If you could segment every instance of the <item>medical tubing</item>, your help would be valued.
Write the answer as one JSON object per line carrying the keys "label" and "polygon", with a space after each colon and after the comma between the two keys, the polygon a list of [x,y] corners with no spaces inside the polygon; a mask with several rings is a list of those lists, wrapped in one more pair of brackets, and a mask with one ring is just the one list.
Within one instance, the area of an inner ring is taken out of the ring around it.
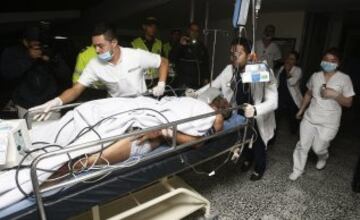
{"label": "medical tubing", "polygon": [[[148,108],[137,108],[139,109],[134,109],[116,113],[99,121],[93,125],[92,126],[88,126],[82,129],[77,135],[70,143],[70,144],[74,142],[83,135],[91,130],[92,130],[97,134],[101,141],[101,136],[93,128],[104,122],[106,120],[118,115],[139,110],[149,110],[154,112],[158,114],[163,118],[164,118],[167,123],[169,123],[169,120],[167,119],[165,115],[158,111]],[[29,197],[30,195],[25,192],[22,188],[19,182],[18,177],[20,169],[26,168],[30,166],[22,166],[22,164],[29,155],[37,151],[44,150],[44,152],[46,148],[53,147],[59,147],[60,149],[64,149],[64,147],[59,145],[54,144],[50,144],[41,148],[35,149],[27,153],[25,156],[20,162],[16,171],[15,176],[16,185],[19,190],[25,197]],[[61,179],[71,174],[76,178],[78,177],[74,174],[73,168],[70,163],[72,159],[69,153],[65,153],[68,155],[69,159],[68,165],[69,173],[59,177],[55,178],[56,179]],[[56,140],[63,128],[68,125],[71,120],[68,121],[68,122],[63,125],[56,136]],[[37,168],[35,169],[46,172],[55,172],[58,170],[49,170]],[[94,182],[98,181],[106,177],[110,173],[107,173],[101,176],[96,180]],[[92,153],[97,153],[101,154],[104,149],[102,144],[102,148],[98,151]],[[41,144],[46,143],[48,142],[36,142],[33,144]],[[96,163],[99,157],[95,161],[90,168],[94,168],[93,167]],[[87,132],[83,130],[88,129]],[[48,181],[52,181],[53,179],[52,179]],[[91,181],[87,181],[85,182],[89,182]],[[101,167],[104,168],[106,167]]]}
{"label": "medical tubing", "polygon": [[[61,149],[64,149],[64,147],[55,144],[51,144],[40,148],[34,149],[30,151],[22,158],[17,167],[15,173],[15,181],[16,185],[19,190],[25,197],[29,197],[30,195],[31,194],[27,194],[22,188],[19,182],[19,174],[20,170],[26,168],[30,168],[29,164],[28,166],[22,165],[28,156],[35,152],[42,150],[46,151],[45,150],[46,148],[53,147],[57,147]],[[36,168],[36,170],[38,170],[46,172],[56,172],[56,170],[53,170]],[[70,160],[71,158],[68,152],[67,154]]]}
{"label": "medical tubing", "polygon": [[[102,139],[100,135],[94,128],[102,123],[106,120],[111,118],[117,115],[118,114],[122,114],[127,112],[129,111],[124,111],[126,112],[120,112],[103,119],[96,123],[92,126],[88,126],[83,128],[73,140],[69,144],[73,143],[74,142],[83,135],[90,131],[91,130],[95,132],[102,141]],[[115,141],[113,142],[104,148],[103,142],[101,145],[101,149],[98,151],[93,152],[93,154],[95,153],[99,153],[96,159],[89,168],[85,168],[85,169],[79,172],[91,170],[93,167],[97,162],[101,156],[104,149],[106,148],[115,142]],[[68,164],[69,170],[71,170],[74,177],[76,177],[73,171],[74,166],[71,166],[71,161],[69,161]],[[160,115],[168,122],[168,119],[161,113],[155,110],[152,111],[154,111]],[[146,108],[142,108],[140,109],[136,109],[130,111],[141,110],[145,110],[145,109]],[[153,110],[151,109],[146,109],[146,110]],[[102,177],[98,178],[101,179],[102,179]]]}
{"label": "medical tubing", "polygon": [[[152,111],[158,114],[168,123],[169,123],[169,121],[164,114],[156,110],[148,108],[136,108],[138,109],[133,109],[121,112],[116,113],[100,120],[94,124],[95,125],[85,127],[81,130],[78,133],[75,138],[68,143],[68,145],[73,143],[77,140],[82,136],[90,131],[94,131],[94,133],[98,136],[101,141],[102,139],[100,135],[100,134],[93,128],[99,125],[105,121],[118,115],[124,114],[128,112],[132,112],[141,110],[145,110]],[[101,156],[104,149],[111,145],[113,142],[112,143],[105,147],[104,148],[104,143],[101,144],[101,149],[98,151],[93,152],[93,154],[95,153],[99,153],[96,160],[92,164],[88,169],[84,169],[87,170],[93,169],[92,168],[96,163]],[[57,142],[57,138],[65,127],[69,124],[69,122],[73,120],[74,119],[71,119],[64,124],[59,131],[56,136],[56,140]],[[69,171],[73,176],[74,174],[73,167],[71,164],[72,161],[69,155],[70,161],[69,159],[68,166]]]}
{"label": "medical tubing", "polygon": [[63,128],[64,129],[72,120],[73,122],[73,118],[72,118],[66,122],[60,129],[57,133],[57,134],[54,139],[54,143],[56,143],[59,136]]}
{"label": "medical tubing", "polygon": [[[195,168],[195,166],[186,161],[182,156],[182,154],[178,153],[181,159],[181,162],[184,163],[190,167],[196,174],[200,175],[213,176],[210,174],[214,173],[221,168],[230,160],[232,152],[230,150],[227,156],[223,162],[213,169],[212,170],[211,172],[201,171],[200,169],[200,171]],[[255,140],[256,142],[258,135],[256,130],[252,124],[249,124],[250,127],[253,131],[256,137]]]}
{"label": "medical tubing", "polygon": [[251,0],[252,2],[251,1],[252,5],[252,18],[253,28],[252,26],[253,31],[252,36],[253,44],[252,53],[256,52],[255,51],[255,46],[256,42],[255,44],[256,38],[256,22],[255,7],[255,1],[257,0]]}
{"label": "medical tubing", "polygon": [[[168,121],[166,117],[161,113],[155,110],[146,108],[141,108],[137,109],[134,109],[122,112],[117,113],[108,117],[109,118],[114,116],[115,115],[121,114],[127,112],[139,110],[147,110],[154,111],[158,113],[163,117],[164,117],[166,121]],[[95,124],[92,126],[96,126],[104,121],[106,119],[103,119],[99,121]],[[141,161],[139,160],[135,162],[135,164]],[[208,115],[209,114],[204,114],[203,117]],[[81,177],[77,177],[81,179],[83,178]],[[59,186],[62,184],[56,184]],[[178,121],[181,123],[182,120]],[[197,117],[194,117],[195,120]],[[48,188],[51,189],[51,188],[52,187]],[[115,166],[110,166],[113,167]],[[197,116],[199,117],[201,116]],[[170,123],[169,121],[168,123]],[[123,164],[122,166],[124,166]],[[54,186],[53,188],[55,188]],[[58,186],[57,188],[59,188]]]}
{"label": "medical tubing", "polygon": [[[69,123],[73,121],[73,118],[72,118],[66,122],[60,129],[55,137],[54,142],[56,143],[61,132]],[[72,170],[71,161],[73,160],[69,160],[68,164],[68,168],[70,173],[73,173],[73,168]],[[99,133],[94,129],[90,127],[89,130],[91,130],[98,136],[100,140],[102,139]],[[102,151],[104,147],[104,144],[101,144],[101,150],[99,156],[100,157],[101,157]],[[97,162],[98,158],[94,161],[94,163],[93,164]]]}
{"label": "medical tubing", "polygon": [[169,88],[170,90],[174,95],[174,96],[178,97],[178,96],[175,91],[172,87],[173,86],[167,85],[166,84],[165,88]]}
{"label": "medical tubing", "polygon": [[[95,128],[89,125],[85,118],[81,113],[77,111],[78,113],[85,123],[87,123],[88,126],[90,126],[89,129],[90,130],[91,130],[98,136],[99,140],[102,140],[102,138],[100,134],[95,130]],[[101,148],[100,152],[97,157],[93,163],[89,168],[91,169],[97,162],[102,155],[102,154],[104,147],[104,143],[101,144]],[[71,165],[71,161],[67,164],[70,165]]]}
{"label": "medical tubing", "polygon": [[[60,188],[64,188],[65,186],[73,184],[80,181],[82,182],[87,179],[91,179],[93,175],[93,177],[97,177],[99,175],[96,172],[92,173],[87,174],[89,175],[83,176],[83,175],[78,177],[77,179],[68,180],[67,182],[63,183],[59,183],[53,186],[48,187],[42,190],[42,192],[45,192]],[[132,165],[139,163],[141,158],[140,157],[136,158],[138,159],[137,161],[133,162],[133,158],[130,158],[124,162],[128,162],[126,164],[114,165],[110,165],[107,169],[113,170],[114,169],[118,169],[123,167],[127,167],[134,166]],[[187,144],[182,144],[178,146],[180,149],[184,147],[190,146],[188,142]],[[196,143],[199,143],[207,140],[210,138],[206,138],[200,141],[196,141]],[[206,116],[209,116],[209,114],[205,114],[201,116],[203,117]],[[215,137],[219,136],[219,134],[215,134],[214,137]],[[183,120],[180,120],[177,122],[182,123]],[[196,119],[200,116],[192,118]],[[225,131],[221,132],[220,131],[220,135],[224,132]],[[232,110],[235,108],[231,108]],[[135,164],[131,164],[132,163],[133,163]]]}
{"label": "medical tubing", "polygon": [[238,27],[237,23],[240,15],[241,5],[241,0],[236,0],[234,8],[233,19],[232,18],[233,28],[237,28]]}

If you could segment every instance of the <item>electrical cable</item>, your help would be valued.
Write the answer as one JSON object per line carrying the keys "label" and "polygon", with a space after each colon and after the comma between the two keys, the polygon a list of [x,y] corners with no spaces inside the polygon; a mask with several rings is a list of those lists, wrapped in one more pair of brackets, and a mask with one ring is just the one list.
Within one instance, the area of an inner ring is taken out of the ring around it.
{"label": "electrical cable", "polygon": [[[136,108],[138,109],[133,109],[121,112],[116,113],[100,120],[94,124],[95,125],[85,127],[81,130],[78,133],[75,138],[68,143],[68,144],[72,144],[82,136],[92,130],[93,131],[97,134],[100,139],[102,138],[94,128],[95,127],[99,125],[105,121],[114,117],[115,116],[131,112],[142,110],[146,110],[154,112],[161,116],[168,124],[169,122],[169,121],[164,114],[156,110],[148,108]],[[87,171],[93,168],[101,154],[104,149],[104,147],[103,147],[98,151],[94,152],[91,154],[98,153],[99,153],[99,157],[94,162],[89,169],[84,170]],[[73,173],[73,165],[72,167],[70,162],[70,164],[68,163],[69,172],[72,173]],[[57,135],[58,137],[59,135],[59,134],[63,129],[64,127],[68,125],[68,121],[59,131]]]}
{"label": "electrical cable", "polygon": [[[102,123],[107,120],[115,116],[130,112],[141,110],[147,110],[152,111],[158,114],[165,119],[166,122],[169,123],[169,120],[160,112],[153,109],[147,108],[139,108],[116,113],[100,120],[93,125],[85,127],[79,131],[75,138],[69,142],[69,144],[73,143],[85,134],[91,131],[95,131],[101,140],[101,137],[94,128]],[[94,163],[88,168],[83,170],[79,173],[86,172],[93,170],[103,169],[109,167],[121,167],[132,166],[136,164],[141,161],[141,157],[137,157],[137,159],[129,165],[127,164],[117,165],[110,165],[108,161],[100,155],[95,162],[97,162],[99,158],[107,162],[106,166],[100,166]],[[181,153],[178,153],[181,159],[182,163],[184,163],[191,167],[195,173],[200,174],[204,174],[209,175],[209,173],[203,171],[199,171],[191,164],[186,161]],[[76,178],[78,174],[74,172],[75,166],[78,161],[76,161],[73,166],[69,168],[69,172]],[[67,121],[62,127],[56,135],[56,140],[62,131],[71,121]],[[47,182],[56,181],[70,175],[69,173],[60,177],[52,178],[54,179],[47,180]],[[85,182],[95,182],[101,180],[111,173],[106,173],[97,179],[92,181],[82,181]],[[37,150],[44,150],[44,151],[48,148],[52,146],[56,146],[62,149],[65,147],[58,145],[49,145]],[[22,193],[26,196],[30,196],[24,192],[21,187],[17,179],[17,186]],[[228,158],[214,170],[215,171],[224,165],[228,160]],[[51,170],[37,169],[47,172],[55,172],[55,170]],[[47,144],[49,143],[43,142],[36,142],[33,144]],[[103,146],[99,151],[94,153],[100,153],[104,150]],[[82,164],[84,169],[89,164]],[[70,162],[72,160],[69,154],[68,154]],[[175,91],[169,86],[172,90],[175,95]],[[19,164],[19,168],[20,167],[23,161]],[[19,171],[17,171],[17,177]],[[171,144],[168,142],[169,146]],[[168,141],[167,139],[164,140]]]}
{"label": "electrical cable", "polygon": [[[46,146],[29,151],[22,159],[17,167],[17,169],[15,175],[15,180],[17,187],[22,194],[27,197],[29,196],[22,188],[20,185],[18,177],[19,173],[20,170],[26,168],[31,168],[28,166],[24,166],[22,165],[27,158],[33,153],[41,150],[47,152],[46,149],[47,148],[53,147],[57,147],[61,149],[64,149],[64,147],[56,144],[50,144],[46,142],[35,142],[32,144],[48,144]],[[161,112],[148,108],[137,108],[139,109],[134,109],[116,113],[110,116],[99,121],[92,126],[88,126],[82,129],[76,136],[69,144],[73,143],[82,136],[91,130],[95,132],[101,140],[101,136],[98,133],[94,128],[106,120],[118,115],[130,112],[141,110],[147,110],[152,111],[159,114],[162,117],[169,123],[169,120]],[[57,134],[55,139],[57,140],[59,136],[62,131],[72,120],[69,120],[61,127]],[[54,170],[35,168],[38,170],[46,172],[55,172],[58,170]],[[69,171],[70,173],[74,173],[72,167],[68,165]],[[93,152],[95,153],[99,153],[100,156],[104,148],[103,147],[97,152]],[[67,153],[68,157],[69,157],[69,161],[73,161],[69,153]],[[67,173],[65,176],[55,178],[58,179],[62,178],[69,175]],[[95,163],[90,167],[90,168],[94,168]]]}
{"label": "electrical cable", "polygon": [[[44,150],[44,149],[52,147],[57,147],[61,149],[65,149],[62,146],[54,144],[51,144],[40,148],[34,149],[30,151],[23,157],[19,163],[18,167],[16,168],[15,175],[15,181],[16,185],[19,190],[25,197],[29,197],[31,195],[24,191],[19,182],[19,173],[21,169],[30,168],[32,168],[28,165],[22,165],[29,156],[34,153],[38,151]],[[36,170],[38,170],[46,172],[56,172],[57,170],[44,169],[36,168]],[[69,154],[68,154],[67,154],[70,160],[71,158]]]}

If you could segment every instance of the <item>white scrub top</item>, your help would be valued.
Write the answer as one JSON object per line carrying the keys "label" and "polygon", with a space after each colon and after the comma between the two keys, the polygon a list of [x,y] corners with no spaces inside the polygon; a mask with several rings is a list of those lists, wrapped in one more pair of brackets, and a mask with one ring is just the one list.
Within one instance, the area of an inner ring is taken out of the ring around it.
{"label": "white scrub top", "polygon": [[338,102],[333,99],[326,99],[321,97],[320,92],[323,84],[326,84],[326,87],[334,89],[345,97],[350,97],[355,95],[353,88],[352,82],[349,76],[339,71],[338,71],[331,77],[327,83],[326,83],[323,70],[313,74],[307,84],[307,88],[312,91],[312,97],[309,108],[305,111],[304,119],[305,119],[316,125],[320,125],[329,128],[337,129],[340,125],[340,121],[342,112],[342,107]]}
{"label": "white scrub top", "polygon": [[272,42],[265,48],[264,44],[262,40],[260,40],[256,42],[255,51],[260,61],[262,61],[266,60],[268,65],[273,69],[274,65],[274,61],[282,58],[280,49],[276,43]]}
{"label": "white scrub top", "polygon": [[100,80],[106,87],[110,96],[115,97],[140,94],[146,92],[147,88],[145,82],[144,73],[145,73],[144,69],[153,68],[159,68],[161,62],[161,58],[159,55],[148,52],[144,50],[120,47],[121,52],[119,60],[117,64],[113,64],[108,62],[104,62],[94,57],[87,65],[80,77],[78,81],[81,84],[88,87],[93,83]]}

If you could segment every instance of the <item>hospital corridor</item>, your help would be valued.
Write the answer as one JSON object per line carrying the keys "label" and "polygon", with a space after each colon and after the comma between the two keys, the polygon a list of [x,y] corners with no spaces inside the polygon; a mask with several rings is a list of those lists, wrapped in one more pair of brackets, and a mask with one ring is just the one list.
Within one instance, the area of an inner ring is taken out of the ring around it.
{"label": "hospital corridor", "polygon": [[[294,184],[292,181],[288,180],[288,171],[291,164],[291,158],[293,149],[288,146],[294,146],[297,140],[296,136],[290,134],[284,125],[285,124],[281,124],[280,143],[269,148],[269,167],[266,175],[262,183],[255,183],[247,181],[249,173],[242,173],[238,166],[230,164],[213,177],[207,178],[197,175],[192,172],[188,172],[182,175],[185,181],[191,182],[193,187],[212,201],[214,212],[219,214],[220,219],[262,219],[266,220],[279,219],[357,219],[360,215],[360,195],[351,191],[351,183],[353,176],[353,170],[358,158],[357,156],[359,151],[357,144],[360,140],[352,129],[351,122],[339,134],[332,146],[332,159],[328,164],[325,170],[320,172],[315,167],[316,159],[314,155],[310,155],[309,163],[307,166],[306,179],[300,180]],[[206,164],[201,169],[208,170],[213,169],[212,164]]]}
{"label": "hospital corridor", "polygon": [[99,0],[17,0],[4,3],[0,9],[0,220],[317,220],[356,220],[360,219],[360,85],[360,0]]}

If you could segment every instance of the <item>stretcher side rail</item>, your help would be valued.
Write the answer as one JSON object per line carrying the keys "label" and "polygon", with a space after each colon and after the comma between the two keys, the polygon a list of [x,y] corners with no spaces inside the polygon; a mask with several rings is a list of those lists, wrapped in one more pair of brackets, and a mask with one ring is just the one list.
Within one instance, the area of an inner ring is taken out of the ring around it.
{"label": "stretcher side rail", "polygon": [[[32,127],[32,116],[38,113],[43,113],[43,111],[39,110],[29,110],[25,113],[24,118],[28,127],[28,129],[31,129]],[[74,108],[82,104],[84,104],[84,102],[75,102],[77,103],[72,103],[54,107],[51,108],[50,111],[58,111],[70,108]],[[147,92],[140,94],[131,95],[121,96],[121,98],[135,98],[139,96],[151,96],[152,94],[151,92],[147,91]],[[177,95],[176,92],[183,92],[186,90],[182,88],[170,88],[172,89],[168,89],[163,93],[167,93],[171,92],[175,94],[172,95]]]}
{"label": "stretcher side rail", "polygon": [[[72,146],[68,148],[46,153],[42,154],[35,158],[31,165],[31,169],[30,171],[32,184],[33,184],[34,193],[41,219],[46,219],[46,217],[43,202],[41,197],[40,186],[36,173],[38,163],[42,160],[50,157],[55,156],[62,154],[79,150],[99,144],[101,144],[116,140],[133,136],[137,136],[147,132],[171,127],[173,128],[174,132],[176,132],[177,125],[188,122],[190,121],[208,117],[213,116],[224,111],[233,111],[241,108],[244,106],[238,106],[223,110],[217,111],[196,116],[189,118],[183,119],[153,127],[130,133],[111,137]],[[207,137],[203,137],[197,140],[184,144],[176,145],[176,133],[174,133],[172,144],[174,149],[177,150],[191,146],[219,136],[228,133],[232,132],[241,128],[246,128],[247,124],[224,131],[219,132],[213,135]],[[66,182],[67,184],[71,184],[96,177],[115,169],[120,169],[118,168],[110,168],[95,172],[83,177]],[[63,187],[63,185],[59,186],[57,187]]]}

